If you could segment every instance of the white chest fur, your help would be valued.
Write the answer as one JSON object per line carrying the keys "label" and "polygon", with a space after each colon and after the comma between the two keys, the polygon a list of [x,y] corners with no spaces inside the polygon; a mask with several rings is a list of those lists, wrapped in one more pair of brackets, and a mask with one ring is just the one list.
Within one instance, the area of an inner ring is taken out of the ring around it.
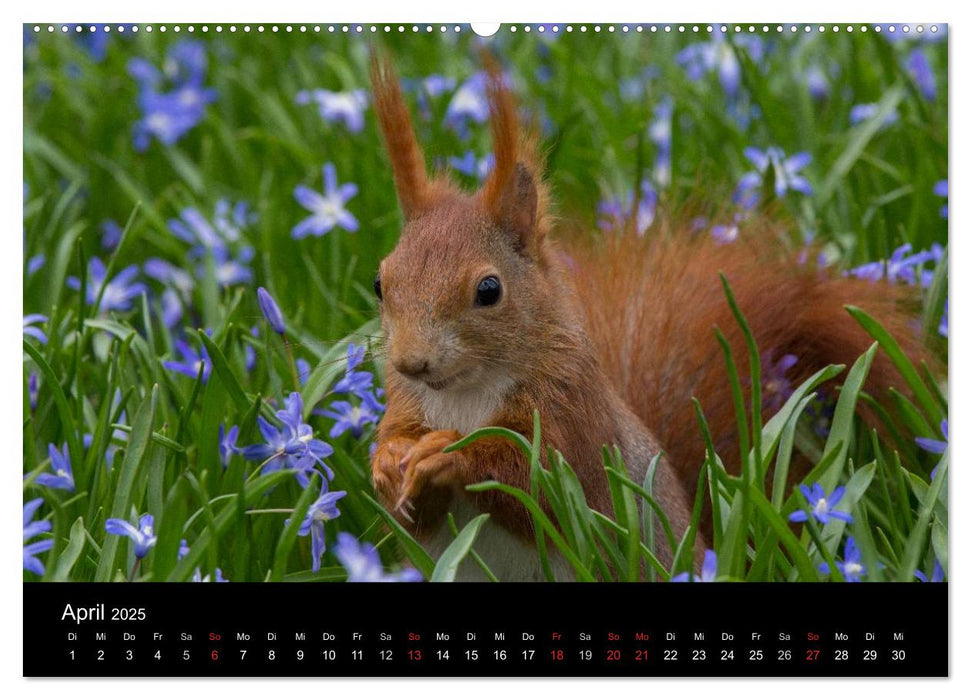
{"label": "white chest fur", "polygon": [[422,386],[420,402],[428,428],[434,430],[455,430],[464,435],[490,424],[490,420],[499,408],[506,394],[515,385],[511,379],[501,378],[490,386],[471,389],[462,389],[438,391]]}

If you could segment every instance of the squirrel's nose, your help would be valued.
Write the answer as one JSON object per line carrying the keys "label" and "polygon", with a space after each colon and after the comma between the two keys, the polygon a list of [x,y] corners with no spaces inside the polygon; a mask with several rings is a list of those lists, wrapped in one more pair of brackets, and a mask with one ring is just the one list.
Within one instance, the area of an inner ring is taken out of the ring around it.
{"label": "squirrel's nose", "polygon": [[422,357],[404,357],[393,360],[393,363],[396,370],[402,374],[414,378],[420,378],[428,373],[429,369],[429,364],[428,360]]}

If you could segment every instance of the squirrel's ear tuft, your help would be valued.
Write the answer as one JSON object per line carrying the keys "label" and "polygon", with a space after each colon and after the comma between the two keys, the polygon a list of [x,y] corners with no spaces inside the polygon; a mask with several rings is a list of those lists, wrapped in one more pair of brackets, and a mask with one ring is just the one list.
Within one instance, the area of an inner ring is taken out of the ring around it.
{"label": "squirrel's ear tuft", "polygon": [[501,72],[494,58],[488,54],[483,54],[489,79],[487,90],[490,107],[490,117],[494,154],[494,167],[483,186],[482,197],[486,207],[496,222],[513,238],[517,249],[527,253],[539,239],[536,229],[539,203],[538,183],[530,164],[530,148],[524,152],[515,103],[505,83]]}
{"label": "squirrel's ear tuft", "polygon": [[507,181],[505,187],[501,190],[492,215],[505,233],[511,236],[516,249],[522,252],[527,252],[533,247],[538,238],[536,230],[538,202],[538,193],[536,183],[532,175],[523,163],[517,163],[511,176]]}
{"label": "squirrel's ear tuft", "polygon": [[428,182],[424,158],[413,129],[410,114],[403,98],[398,78],[390,59],[386,57],[379,57],[376,52],[372,57],[370,70],[375,110],[391,161],[398,198],[406,221],[419,215],[427,200]]}

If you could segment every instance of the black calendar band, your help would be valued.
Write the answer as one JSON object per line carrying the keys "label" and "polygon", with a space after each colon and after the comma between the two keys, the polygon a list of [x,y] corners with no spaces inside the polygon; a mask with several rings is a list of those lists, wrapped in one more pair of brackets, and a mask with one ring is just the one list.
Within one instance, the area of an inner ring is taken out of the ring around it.
{"label": "black calendar band", "polygon": [[25,676],[298,676],[321,677],[413,676],[946,676],[948,672],[948,584],[402,584],[30,584],[24,584]]}

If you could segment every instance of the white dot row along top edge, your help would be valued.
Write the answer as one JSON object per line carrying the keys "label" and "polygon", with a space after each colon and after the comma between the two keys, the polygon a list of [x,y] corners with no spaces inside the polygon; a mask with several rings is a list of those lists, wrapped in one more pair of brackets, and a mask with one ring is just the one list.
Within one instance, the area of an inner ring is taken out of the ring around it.
{"label": "white dot row along top edge", "polygon": [[936,33],[941,30],[938,24],[843,25],[777,24],[748,25],[646,24],[599,25],[595,24],[483,25],[376,25],[372,24],[306,25],[148,25],[128,24],[64,25],[32,25],[33,33],[63,33],[102,32],[135,33],[142,31],[204,33],[213,32],[274,33],[337,33],[356,34],[440,32],[440,33],[469,31],[483,37],[493,36],[500,31],[548,34],[571,33],[645,33],[785,33],[866,32],[870,31],[909,34]]}

